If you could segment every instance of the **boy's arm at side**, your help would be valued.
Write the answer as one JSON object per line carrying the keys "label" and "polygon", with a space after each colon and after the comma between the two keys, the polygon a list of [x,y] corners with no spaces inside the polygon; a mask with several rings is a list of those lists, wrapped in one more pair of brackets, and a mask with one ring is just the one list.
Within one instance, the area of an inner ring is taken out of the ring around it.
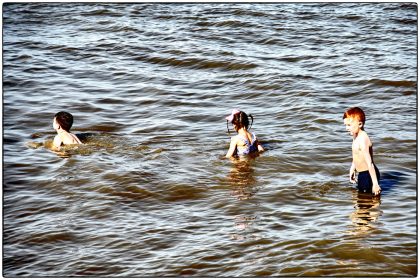
{"label": "boy's arm at side", "polygon": [[237,141],[236,142],[236,137],[232,137],[229,149],[225,157],[228,158],[232,157],[236,149]]}
{"label": "boy's arm at side", "polygon": [[350,181],[352,184],[356,183],[355,172],[356,168],[355,167],[354,161],[352,161],[352,163],[349,173],[349,177]]}
{"label": "boy's arm at side", "polygon": [[381,189],[378,182],[375,169],[371,156],[369,152],[369,140],[367,137],[363,140],[361,144],[361,149],[365,159],[368,167],[369,173],[371,177],[373,185],[372,188],[372,193],[376,195],[380,194]]}

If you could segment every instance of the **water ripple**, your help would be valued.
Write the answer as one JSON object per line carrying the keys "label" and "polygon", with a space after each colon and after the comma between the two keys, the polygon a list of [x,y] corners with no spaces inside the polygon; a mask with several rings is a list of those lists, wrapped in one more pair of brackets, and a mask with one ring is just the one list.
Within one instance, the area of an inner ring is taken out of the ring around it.
{"label": "water ripple", "polygon": [[[4,276],[10,277],[411,277],[417,274],[416,204],[417,136],[417,5],[408,3],[239,3],[168,4],[159,3],[5,3],[3,7],[3,80]],[[347,179],[351,161],[351,138],[345,131],[341,114],[351,106],[361,106],[367,114],[366,130],[374,143],[375,161],[381,172],[382,197],[378,198],[358,193]],[[224,159],[233,129],[228,134],[225,118],[233,107],[254,115],[253,128],[267,152],[245,161]],[[65,148],[58,153],[51,149],[55,132],[52,127],[53,115],[63,109],[75,115],[72,129],[85,145]]]}

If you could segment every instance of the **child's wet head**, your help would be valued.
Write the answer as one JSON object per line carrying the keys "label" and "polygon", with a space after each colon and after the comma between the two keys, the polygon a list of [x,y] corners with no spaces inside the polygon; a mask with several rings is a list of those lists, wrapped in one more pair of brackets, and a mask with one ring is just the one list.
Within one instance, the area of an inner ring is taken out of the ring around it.
{"label": "child's wet head", "polygon": [[72,127],[73,121],[73,117],[70,113],[62,111],[60,111],[55,115],[53,125],[55,129],[61,128],[66,131],[69,132],[71,127]]}
{"label": "child's wet head", "polygon": [[[253,116],[251,115],[248,116],[246,113],[237,109],[233,109],[231,115],[230,115],[227,117],[226,118],[227,122],[231,122],[232,123],[235,130],[237,131],[242,128],[244,128],[248,130],[250,128],[249,121],[249,117],[250,117],[252,121],[251,124],[252,127],[253,120]],[[229,132],[229,127],[228,130]]]}
{"label": "child's wet head", "polygon": [[240,128],[244,128],[248,129],[249,125],[249,120],[248,116],[245,112],[241,111],[235,115],[234,116],[233,120],[232,121],[233,126],[234,124],[235,130],[239,130]]}

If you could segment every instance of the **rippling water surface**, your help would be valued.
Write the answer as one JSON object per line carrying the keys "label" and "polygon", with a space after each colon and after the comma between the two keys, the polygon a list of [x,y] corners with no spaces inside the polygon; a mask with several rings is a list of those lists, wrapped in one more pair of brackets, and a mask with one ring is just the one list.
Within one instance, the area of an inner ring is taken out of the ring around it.
{"label": "rippling water surface", "polygon": [[[188,276],[203,277],[323,276],[417,276],[417,137],[417,5],[400,3],[344,4],[202,4],[4,3],[3,12],[3,275],[7,277],[107,276],[128,277]],[[344,129],[342,113],[351,106],[361,106],[367,114],[366,130],[374,143],[375,161],[381,172],[383,193],[380,198],[359,194],[347,180],[351,159],[351,138]],[[254,129],[267,151],[254,159],[235,161],[223,159],[230,143],[224,118],[235,106],[254,115]],[[49,149],[55,133],[52,127],[53,115],[62,109],[71,112],[75,119],[72,131],[80,135],[85,145],[56,154]]]}

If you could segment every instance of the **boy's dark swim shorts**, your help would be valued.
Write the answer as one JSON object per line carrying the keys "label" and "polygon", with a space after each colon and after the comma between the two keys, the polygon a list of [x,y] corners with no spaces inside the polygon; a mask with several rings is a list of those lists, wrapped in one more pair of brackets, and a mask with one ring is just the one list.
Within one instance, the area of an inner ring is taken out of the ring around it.
{"label": "boy's dark swim shorts", "polygon": [[[367,171],[359,172],[358,175],[358,183],[357,187],[360,192],[363,192],[372,193],[372,187],[373,185],[371,177],[368,170]],[[379,183],[380,178],[380,174],[378,169],[375,164],[375,170],[378,182]]]}

